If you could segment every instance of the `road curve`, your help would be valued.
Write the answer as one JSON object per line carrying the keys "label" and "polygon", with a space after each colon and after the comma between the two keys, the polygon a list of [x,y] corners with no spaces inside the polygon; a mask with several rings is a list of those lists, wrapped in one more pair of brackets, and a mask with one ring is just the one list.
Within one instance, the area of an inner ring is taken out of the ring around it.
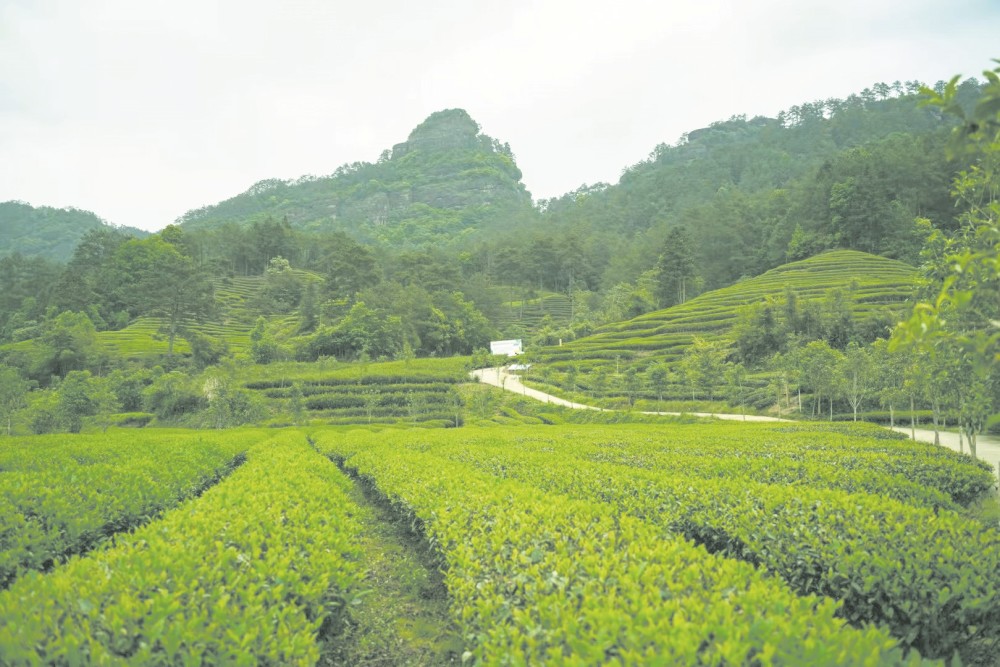
{"label": "road curve", "polygon": [[[600,410],[599,408],[566,400],[525,386],[517,375],[508,372],[502,367],[473,370],[471,374],[482,382],[544,402],[577,409]],[[701,417],[713,417],[718,419],[763,422],[788,422],[789,420],[766,416],[719,413],[642,412],[642,414],[672,416],[689,415]]]}
{"label": "road curve", "polygon": [[[526,386],[522,383],[517,375],[510,373],[502,366],[471,371],[471,375],[480,381],[514,393],[525,395],[539,401],[576,409],[600,410],[600,408],[566,400]],[[995,474],[1000,473],[1000,438],[981,435],[977,440],[977,457],[991,465]],[[643,412],[642,414],[673,416],[685,414],[701,417],[711,417],[727,420],[762,422],[786,422],[793,421],[774,417],[720,413]],[[959,452],[959,439],[956,433],[941,431],[940,436],[940,444]],[[934,443],[934,431],[925,429],[915,429],[916,440],[930,443]],[[911,430],[906,427],[895,427],[896,431],[911,436]]]}

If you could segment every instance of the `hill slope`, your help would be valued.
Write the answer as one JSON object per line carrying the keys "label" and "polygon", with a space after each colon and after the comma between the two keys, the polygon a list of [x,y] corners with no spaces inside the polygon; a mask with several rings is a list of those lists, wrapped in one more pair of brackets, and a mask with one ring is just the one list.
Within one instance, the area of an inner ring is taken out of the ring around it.
{"label": "hill slope", "polygon": [[897,305],[909,297],[916,279],[916,270],[907,264],[857,251],[837,250],[781,266],[754,278],[704,294],[683,304],[604,327],[592,335],[559,347],[545,348],[539,353],[543,360],[555,362],[572,358],[577,360],[649,357],[670,361],[678,358],[695,337],[711,340],[731,340],[733,328],[743,307],[769,298],[779,299],[788,287],[803,301],[822,297],[831,289],[839,288],[851,292],[851,309],[855,318],[862,321],[888,306]]}
{"label": "hill slope", "polygon": [[462,237],[475,229],[531,212],[531,198],[523,184],[509,146],[480,133],[478,124],[462,109],[435,112],[412,131],[407,140],[386,151],[376,163],[356,163],[340,167],[332,175],[321,177],[305,176],[294,181],[268,180],[256,184],[245,192],[223,202],[188,212],[177,221],[188,229],[210,229],[229,222],[243,225],[268,218],[287,219],[293,228],[316,231],[342,230],[363,239],[384,241],[398,245],[419,246]]}
{"label": "hill slope", "polygon": [[[78,242],[88,231],[110,226],[93,212],[70,208],[60,209],[45,206],[35,207],[22,202],[9,201],[0,203],[0,254],[5,255],[18,253],[24,256],[39,257],[62,262],[70,258]],[[149,233],[133,228],[125,227],[121,230],[141,238]]]}

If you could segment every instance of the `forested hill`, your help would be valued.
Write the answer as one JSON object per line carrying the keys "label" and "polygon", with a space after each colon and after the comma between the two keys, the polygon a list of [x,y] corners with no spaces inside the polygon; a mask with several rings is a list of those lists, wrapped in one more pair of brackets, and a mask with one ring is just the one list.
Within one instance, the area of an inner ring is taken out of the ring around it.
{"label": "forested hill", "polygon": [[[958,214],[949,193],[952,178],[964,165],[946,160],[944,146],[952,121],[937,109],[921,107],[918,82],[875,85],[845,99],[828,99],[794,106],[773,118],[736,116],[690,132],[673,145],[661,144],[645,159],[625,171],[617,184],[594,184],[540,203],[546,235],[578,240],[584,261],[574,263],[573,282],[591,287],[636,282],[643,272],[655,267],[668,245],[672,229],[685,228],[690,253],[691,279],[703,289],[716,288],[827,249],[850,248],[916,263],[926,230],[914,226],[915,217],[930,219],[936,227],[953,230]],[[506,243],[512,254],[531,254],[539,239],[527,237]],[[958,99],[967,105],[979,95],[979,84],[973,79],[961,84]],[[566,272],[557,284],[545,284],[550,289],[563,289],[570,276]]]}
{"label": "forested hill", "polygon": [[532,215],[532,204],[509,146],[479,132],[479,126],[463,109],[449,109],[432,114],[412,131],[407,140],[383,152],[376,163],[358,162],[342,166],[327,177],[304,176],[292,182],[274,179],[259,182],[243,193],[225,201],[185,213],[178,221],[187,230],[207,230],[228,223],[243,225],[268,219],[287,220],[292,228],[311,231],[344,231],[361,240],[384,242],[398,246],[420,246],[461,238],[476,229]]}
{"label": "forested hill", "polygon": [[[111,227],[92,212],[71,208],[34,207],[21,201],[0,202],[0,255],[19,254],[26,257],[37,257],[57,261],[68,261],[80,240],[88,231]],[[149,235],[141,230],[130,228],[121,228],[126,232],[140,238]]]}

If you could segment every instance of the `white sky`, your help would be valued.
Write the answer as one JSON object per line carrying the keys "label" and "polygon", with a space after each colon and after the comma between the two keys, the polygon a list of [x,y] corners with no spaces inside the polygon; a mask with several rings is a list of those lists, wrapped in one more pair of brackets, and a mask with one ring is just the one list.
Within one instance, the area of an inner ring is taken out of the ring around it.
{"label": "white sky", "polygon": [[489,135],[511,144],[528,188],[536,198],[556,196],[589,182],[615,182],[624,168],[645,158],[658,143],[674,143],[681,134],[738,113],[771,115],[798,102],[850,95],[878,81],[917,79],[931,84],[954,74],[977,75],[1000,55],[1000,0],[681,0],[619,1],[437,0],[432,2],[313,0],[0,0],[0,199],[91,210],[110,222],[156,230],[189,210],[233,196],[263,178],[329,174],[345,162],[375,160],[434,110],[464,107]]}

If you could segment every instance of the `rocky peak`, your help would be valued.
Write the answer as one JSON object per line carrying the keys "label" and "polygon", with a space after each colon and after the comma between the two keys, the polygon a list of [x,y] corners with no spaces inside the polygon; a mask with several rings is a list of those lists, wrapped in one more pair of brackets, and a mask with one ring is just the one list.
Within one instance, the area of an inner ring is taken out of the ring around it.
{"label": "rocky peak", "polygon": [[479,126],[464,109],[449,109],[433,113],[411,132],[407,141],[393,146],[392,157],[396,159],[416,150],[427,151],[435,151],[457,149],[472,149],[477,147],[478,143]]}

